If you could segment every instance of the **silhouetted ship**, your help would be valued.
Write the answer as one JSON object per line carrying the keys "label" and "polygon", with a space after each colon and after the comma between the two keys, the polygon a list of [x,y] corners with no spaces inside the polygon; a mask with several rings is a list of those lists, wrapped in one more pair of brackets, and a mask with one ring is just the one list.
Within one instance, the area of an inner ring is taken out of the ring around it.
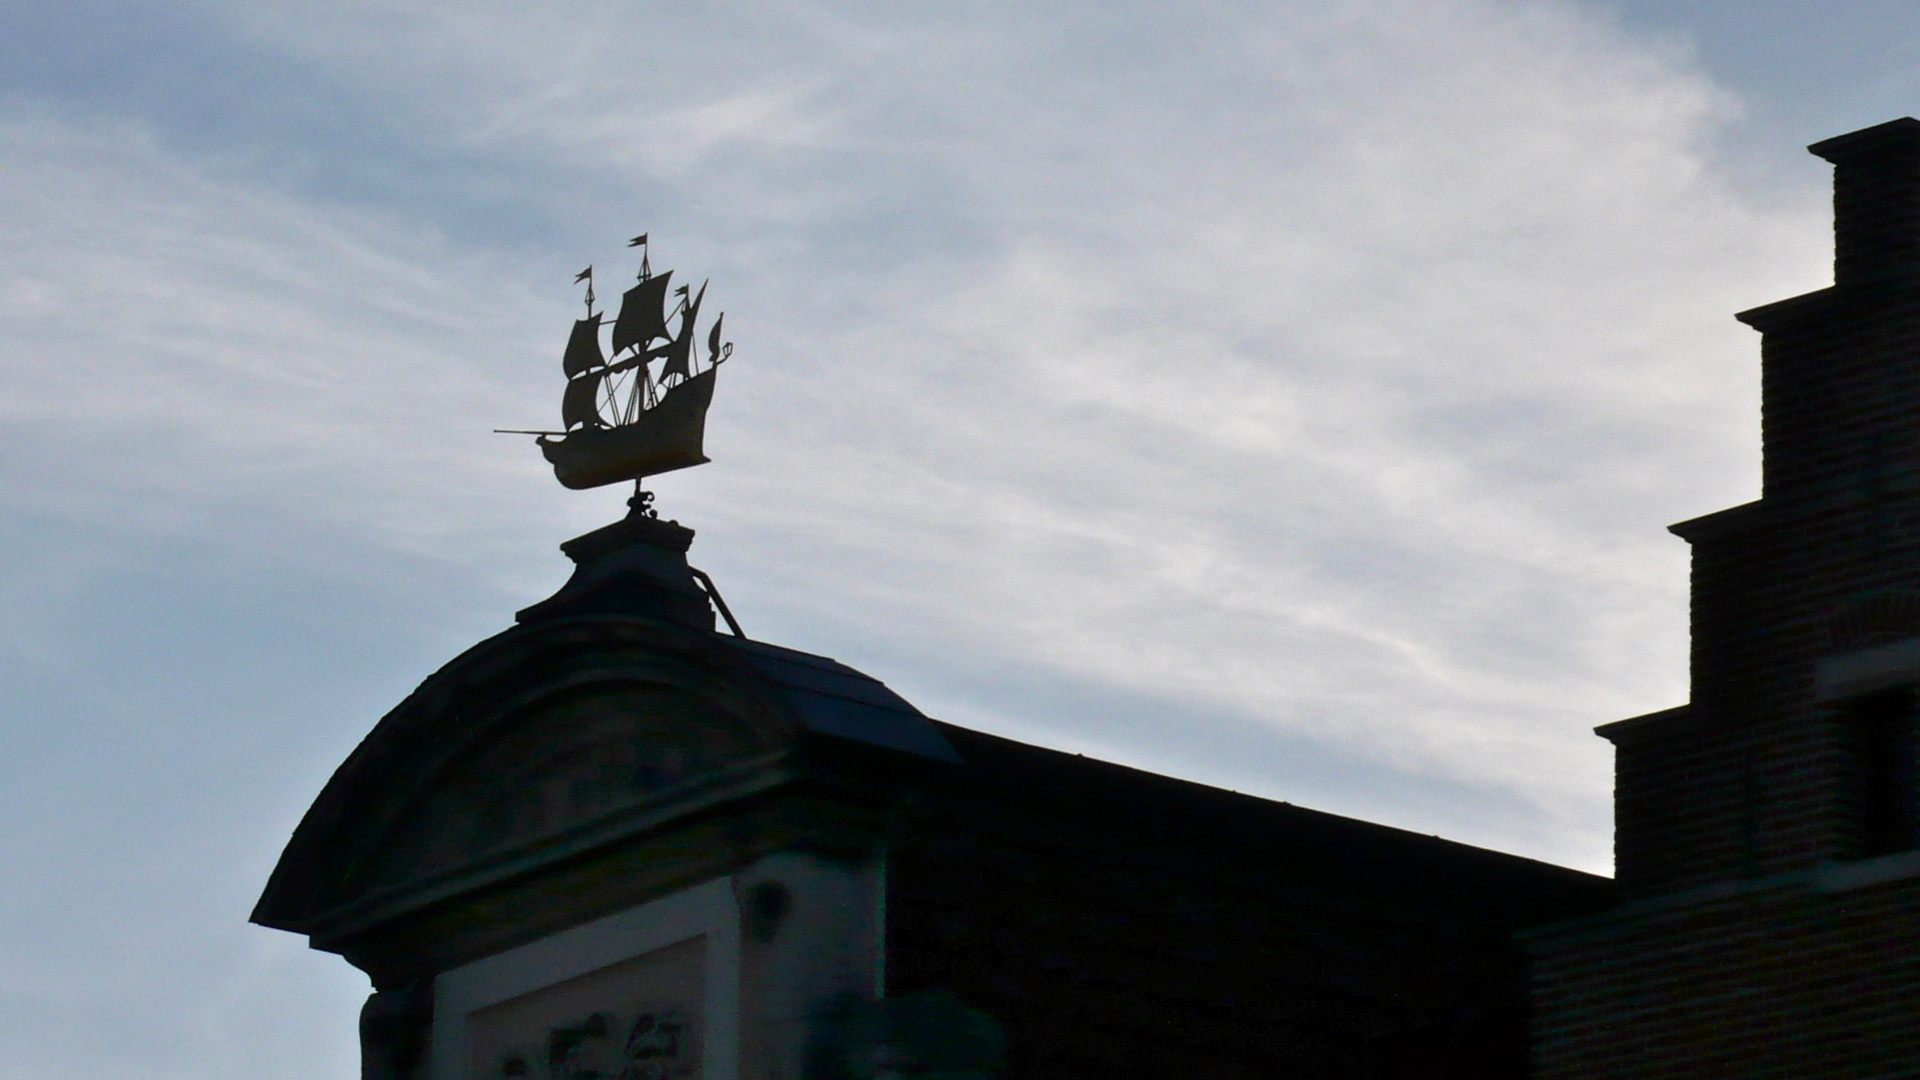
{"label": "silhouetted ship", "polygon": [[670,291],[672,272],[650,273],[643,234],[629,244],[643,248],[639,281],[625,292],[604,353],[601,344],[603,313],[595,311],[591,266],[575,279],[587,282],[587,316],[575,322],[562,359],[567,381],[562,400],[563,431],[532,433],[563,486],[581,490],[707,463],[703,450],[704,426],[718,368],[732,353],[733,345],[721,342],[722,312],[708,332],[704,364],[694,336],[707,283],[690,296],[686,285]]}

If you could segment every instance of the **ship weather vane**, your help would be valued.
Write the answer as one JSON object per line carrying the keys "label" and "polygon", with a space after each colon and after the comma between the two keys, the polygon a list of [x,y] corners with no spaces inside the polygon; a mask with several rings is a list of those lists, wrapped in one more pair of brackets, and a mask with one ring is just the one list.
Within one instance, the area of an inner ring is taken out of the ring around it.
{"label": "ship weather vane", "polygon": [[[603,312],[597,310],[592,265],[576,275],[575,283],[585,282],[586,316],[575,321],[563,354],[562,366],[567,379],[561,402],[563,429],[552,431],[495,429],[508,433],[533,435],[562,485],[579,490],[656,475],[709,462],[703,451],[704,427],[718,368],[733,354],[733,344],[721,341],[724,312],[712,320],[703,361],[695,336],[707,283],[692,291],[686,284],[672,289],[672,271],[652,273],[646,233],[628,242],[642,251],[637,283],[625,291],[602,350]],[[644,503],[648,496],[637,489],[636,497]]]}

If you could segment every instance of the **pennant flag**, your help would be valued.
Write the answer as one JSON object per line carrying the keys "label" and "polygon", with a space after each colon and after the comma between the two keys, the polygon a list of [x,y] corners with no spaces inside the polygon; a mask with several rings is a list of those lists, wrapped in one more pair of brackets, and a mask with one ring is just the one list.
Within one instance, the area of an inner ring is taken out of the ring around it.
{"label": "pennant flag", "polygon": [[646,246],[648,242],[648,235],[643,233],[633,238],[629,241],[629,246]]}
{"label": "pennant flag", "polygon": [[578,283],[582,281],[591,279],[592,275],[592,266],[590,265],[576,275],[575,282]]}

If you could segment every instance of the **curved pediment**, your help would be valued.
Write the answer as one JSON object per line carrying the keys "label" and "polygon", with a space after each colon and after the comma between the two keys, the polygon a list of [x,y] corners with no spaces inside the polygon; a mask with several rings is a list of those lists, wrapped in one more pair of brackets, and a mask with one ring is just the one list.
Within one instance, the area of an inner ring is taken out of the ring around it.
{"label": "curved pediment", "polygon": [[508,631],[457,658],[388,715],[338,771],[297,830],[255,913],[255,922],[304,932],[366,924],[544,865],[779,782],[800,726],[764,680],[711,637],[626,617],[567,619]]}
{"label": "curved pediment", "polygon": [[419,799],[372,848],[368,860],[354,871],[355,884],[371,889],[402,885],[504,857],[647,808],[680,803],[780,751],[747,722],[710,699],[679,686],[640,680],[615,680],[570,688],[530,703],[493,729],[492,737],[446,765]]}

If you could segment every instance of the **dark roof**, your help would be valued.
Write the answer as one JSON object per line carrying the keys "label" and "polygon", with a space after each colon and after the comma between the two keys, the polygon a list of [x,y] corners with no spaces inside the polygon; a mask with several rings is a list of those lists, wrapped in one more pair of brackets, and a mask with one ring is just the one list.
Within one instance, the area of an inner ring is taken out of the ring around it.
{"label": "dark roof", "polygon": [[1547,863],[1070,754],[935,722],[935,727],[966,763],[961,769],[935,771],[926,779],[944,814],[973,819],[984,827],[1015,831],[1079,850],[1103,849],[1109,858],[1138,863],[1142,873],[1171,873],[1234,880],[1263,893],[1340,903],[1371,896],[1398,910],[1420,912],[1455,923],[1521,927],[1599,910],[1610,904],[1612,880]]}
{"label": "dark roof", "polygon": [[953,763],[962,760],[927,717],[880,681],[832,659],[738,637],[716,635],[717,639],[739,655],[756,673],[773,685],[776,692],[809,731]]}
{"label": "dark roof", "polygon": [[829,658],[737,637],[715,635],[773,686],[811,732],[962,765],[921,774],[929,811],[1035,837],[1049,836],[1078,850],[1111,847],[1119,857],[1170,872],[1242,878],[1249,887],[1345,900],[1369,893],[1402,910],[1410,903],[1446,920],[1520,927],[1596,911],[1610,904],[1612,880],[1560,866],[1011,740],[928,718],[878,679]]}

